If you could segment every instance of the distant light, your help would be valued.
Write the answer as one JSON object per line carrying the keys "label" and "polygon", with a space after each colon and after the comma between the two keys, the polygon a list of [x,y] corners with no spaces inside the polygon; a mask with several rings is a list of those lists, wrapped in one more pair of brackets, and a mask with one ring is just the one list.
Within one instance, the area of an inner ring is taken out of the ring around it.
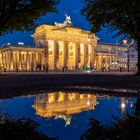
{"label": "distant light", "polygon": [[32,37],[33,37],[33,35],[29,35]]}
{"label": "distant light", "polygon": [[127,40],[123,40],[123,44],[126,44],[127,42]]}
{"label": "distant light", "polygon": [[90,101],[88,99],[87,101],[87,105],[89,106],[90,105]]}
{"label": "distant light", "polygon": [[22,42],[18,42],[18,45],[24,45],[24,43]]}
{"label": "distant light", "polygon": [[12,45],[9,43],[7,43],[7,45]]}
{"label": "distant light", "polygon": [[89,70],[85,70],[85,73],[89,73],[88,74],[92,72]]}
{"label": "distant light", "polygon": [[133,103],[131,101],[130,107],[132,108],[133,107]]}
{"label": "distant light", "polygon": [[121,106],[122,109],[124,109],[126,105],[124,104],[126,103],[122,103]]}
{"label": "distant light", "polygon": [[88,38],[88,42],[90,42],[92,40]]}

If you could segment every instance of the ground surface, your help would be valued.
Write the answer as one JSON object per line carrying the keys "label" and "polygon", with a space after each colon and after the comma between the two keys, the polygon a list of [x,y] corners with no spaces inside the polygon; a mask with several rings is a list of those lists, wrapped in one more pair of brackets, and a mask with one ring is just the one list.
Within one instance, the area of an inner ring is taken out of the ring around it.
{"label": "ground surface", "polygon": [[73,91],[88,92],[97,93],[114,94],[114,95],[118,94],[132,96],[140,96],[140,76],[134,76],[134,73],[130,73],[108,72],[104,73],[98,72],[86,73],[80,72],[82,73],[74,72],[70,72],[60,73],[62,72],[57,73],[53,73],[49,72],[51,73],[17,73],[3,73],[0,77],[0,98],[12,97],[15,96],[40,93],[40,91],[44,92],[45,91],[52,90],[56,91],[57,90],[68,90]]}

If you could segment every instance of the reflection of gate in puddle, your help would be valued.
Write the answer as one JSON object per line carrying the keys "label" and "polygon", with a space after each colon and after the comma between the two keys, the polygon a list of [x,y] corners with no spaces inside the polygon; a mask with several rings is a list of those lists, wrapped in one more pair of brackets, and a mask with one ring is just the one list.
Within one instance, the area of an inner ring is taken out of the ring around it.
{"label": "reflection of gate in puddle", "polygon": [[96,96],[92,94],[85,94],[71,93],[58,92],[54,93],[50,93],[38,95],[37,94],[35,102],[33,106],[33,107],[36,111],[36,114],[42,117],[50,118],[51,117],[55,117],[55,119],[61,118],[65,120],[66,121],[66,125],[70,124],[70,122],[72,118],[71,114],[77,114],[81,112],[89,110],[93,110],[95,105],[97,104]]}

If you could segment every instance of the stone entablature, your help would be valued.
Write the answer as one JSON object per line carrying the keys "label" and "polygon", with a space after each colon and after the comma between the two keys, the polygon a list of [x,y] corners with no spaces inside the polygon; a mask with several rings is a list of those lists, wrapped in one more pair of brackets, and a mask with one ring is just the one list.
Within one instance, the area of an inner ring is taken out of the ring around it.
{"label": "stone entablature", "polygon": [[[55,26],[47,25],[43,25],[38,27],[37,26],[37,30],[36,28],[34,35],[33,33],[33,37],[36,43],[40,41],[43,41],[44,39],[49,40],[55,40],[70,41],[68,42],[73,41],[79,43],[88,43],[89,34],[90,34],[91,34],[91,32],[82,30],[82,29],[70,27],[63,27],[63,28]],[[89,36],[91,37],[91,42],[93,43],[97,42],[98,38],[94,35],[96,34],[93,34]]]}

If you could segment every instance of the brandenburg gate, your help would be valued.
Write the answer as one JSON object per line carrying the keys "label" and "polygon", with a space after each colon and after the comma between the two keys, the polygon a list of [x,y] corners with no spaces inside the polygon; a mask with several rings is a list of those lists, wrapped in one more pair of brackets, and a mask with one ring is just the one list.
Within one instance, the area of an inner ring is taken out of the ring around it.
{"label": "brandenburg gate", "polygon": [[96,54],[97,36],[96,38],[95,34],[91,34],[91,32],[87,31],[77,28],[72,27],[72,25],[70,17],[66,15],[66,19],[64,23],[55,23],[55,26],[48,25],[44,25],[37,27],[33,36],[36,46],[43,47],[45,51],[45,55],[46,65],[48,65],[49,69],[61,69],[62,67],[66,67],[69,69],[82,69],[83,65],[85,65],[88,67],[94,67],[94,62]]}

